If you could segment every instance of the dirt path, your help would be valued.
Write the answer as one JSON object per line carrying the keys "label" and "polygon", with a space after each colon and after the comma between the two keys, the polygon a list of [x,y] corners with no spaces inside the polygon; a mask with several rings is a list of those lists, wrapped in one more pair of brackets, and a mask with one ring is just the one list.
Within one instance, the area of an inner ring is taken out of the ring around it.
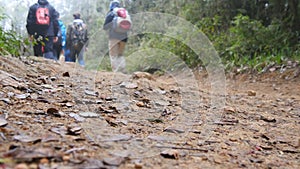
{"label": "dirt path", "polygon": [[188,71],[160,76],[151,75],[143,72],[136,72],[129,75],[90,71],[85,70],[73,64],[59,63],[37,58],[19,59],[0,57],[0,167],[11,168],[118,168],[300,168],[300,77],[293,77],[294,69],[283,73],[275,72],[255,76],[245,74],[241,75],[229,76],[226,81],[226,96],[219,96],[226,99],[225,109],[217,110],[211,103],[211,84],[206,74],[202,73],[195,75]]}

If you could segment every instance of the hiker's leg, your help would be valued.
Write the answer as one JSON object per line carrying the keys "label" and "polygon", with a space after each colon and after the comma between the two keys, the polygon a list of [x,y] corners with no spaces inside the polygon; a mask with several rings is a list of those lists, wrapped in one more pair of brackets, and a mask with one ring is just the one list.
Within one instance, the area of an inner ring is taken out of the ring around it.
{"label": "hiker's leg", "polygon": [[34,37],[34,41],[35,43],[33,45],[34,52],[34,56],[41,56],[39,57],[43,56],[42,45],[42,44],[41,40],[44,39],[43,37],[39,35],[35,35]]}
{"label": "hiker's leg", "polygon": [[115,39],[110,39],[109,42],[109,54],[111,63],[112,71],[115,72],[118,70],[118,50],[119,46],[118,44],[119,40]]}
{"label": "hiker's leg", "polygon": [[119,72],[126,73],[125,66],[126,68],[126,61],[124,56],[119,56],[117,57],[118,59],[117,63],[118,61],[118,70],[117,71]]}
{"label": "hiker's leg", "polygon": [[125,47],[126,43],[124,41],[120,41],[118,44],[119,48],[118,53],[118,58],[119,62],[118,60],[119,65],[119,69],[118,71],[125,73],[126,61],[124,55]]}
{"label": "hiker's leg", "polygon": [[66,49],[64,53],[65,59],[66,62],[70,62],[71,61],[70,54],[70,49]]}
{"label": "hiker's leg", "polygon": [[115,39],[109,39],[109,55],[112,56],[118,56],[118,47],[119,49],[118,44],[119,40]]}
{"label": "hiker's leg", "polygon": [[85,45],[84,45],[79,52],[78,57],[78,61],[79,65],[83,66],[84,68],[85,64],[84,59]]}
{"label": "hiker's leg", "polygon": [[57,59],[59,60],[62,53],[63,53],[63,49],[61,45],[60,44],[57,50]]}
{"label": "hiker's leg", "polygon": [[40,43],[36,43],[38,44],[34,44],[33,48],[34,52],[34,56],[42,56],[43,55],[42,52],[42,44]]}
{"label": "hiker's leg", "polygon": [[59,42],[55,42],[57,43],[54,43],[53,48],[53,52],[54,56],[58,59],[56,60],[59,60],[61,52],[62,52],[62,47],[60,43]]}
{"label": "hiker's leg", "polygon": [[72,62],[76,62],[76,50],[73,48],[71,48],[70,51],[70,57],[69,61]]}
{"label": "hiker's leg", "polygon": [[118,56],[124,56],[125,46],[126,46],[126,42],[122,41],[121,40],[118,44]]}
{"label": "hiker's leg", "polygon": [[53,51],[53,39],[55,38],[51,37],[47,37],[45,41],[43,42],[45,43],[44,50],[44,57],[48,59],[50,59],[57,60],[57,58],[58,57],[54,56]]}
{"label": "hiker's leg", "polygon": [[57,43],[53,43],[53,55],[58,58],[57,55],[58,47],[59,45]]}

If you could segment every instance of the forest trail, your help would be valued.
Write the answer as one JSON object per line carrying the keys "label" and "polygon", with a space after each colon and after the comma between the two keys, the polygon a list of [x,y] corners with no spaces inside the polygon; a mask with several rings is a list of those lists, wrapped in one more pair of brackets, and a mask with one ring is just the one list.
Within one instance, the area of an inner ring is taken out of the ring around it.
{"label": "forest trail", "polygon": [[[283,72],[276,70],[259,75],[249,74],[228,74],[226,81],[226,96],[220,96],[226,98],[226,106],[220,111],[214,109],[211,105],[211,86],[208,75],[203,71],[199,73],[183,72],[176,74],[154,75],[143,72],[136,72],[132,74],[126,74],[107,72],[88,71],[74,64],[57,62],[34,57],[20,59],[0,56],[0,168],[57,168],[61,169],[86,168],[215,168],[300,168],[300,84],[299,67],[288,69]],[[213,117],[209,123],[206,117]]]}

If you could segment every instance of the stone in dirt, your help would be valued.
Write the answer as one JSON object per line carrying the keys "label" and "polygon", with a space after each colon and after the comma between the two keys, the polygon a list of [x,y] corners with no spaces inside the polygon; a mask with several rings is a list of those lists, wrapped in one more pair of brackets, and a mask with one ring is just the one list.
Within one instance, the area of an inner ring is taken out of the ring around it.
{"label": "stone in dirt", "polygon": [[8,123],[6,119],[5,119],[0,116],[0,127],[6,126]]}
{"label": "stone in dirt", "polygon": [[160,155],[166,158],[175,159],[179,159],[179,152],[177,150],[171,149],[167,149],[169,150],[165,150],[160,153]]}
{"label": "stone in dirt", "polygon": [[250,90],[247,92],[248,96],[256,96],[256,91]]}

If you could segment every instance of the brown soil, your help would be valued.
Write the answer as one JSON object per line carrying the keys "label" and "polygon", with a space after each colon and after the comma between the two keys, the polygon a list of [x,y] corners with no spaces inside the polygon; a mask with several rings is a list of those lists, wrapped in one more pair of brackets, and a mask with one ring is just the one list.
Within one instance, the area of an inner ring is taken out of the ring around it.
{"label": "brown soil", "polygon": [[0,168],[104,168],[286,168],[300,168],[300,89],[299,68],[288,69],[283,72],[275,71],[262,74],[233,74],[227,75],[226,84],[226,95],[221,95],[217,98],[225,99],[226,103],[220,110],[212,105],[212,99],[211,83],[208,76],[204,71],[193,74],[186,72],[167,74],[161,76],[140,72],[125,75],[120,73],[87,71],[75,64],[56,62],[35,57],[18,59],[9,57],[0,57]]}

